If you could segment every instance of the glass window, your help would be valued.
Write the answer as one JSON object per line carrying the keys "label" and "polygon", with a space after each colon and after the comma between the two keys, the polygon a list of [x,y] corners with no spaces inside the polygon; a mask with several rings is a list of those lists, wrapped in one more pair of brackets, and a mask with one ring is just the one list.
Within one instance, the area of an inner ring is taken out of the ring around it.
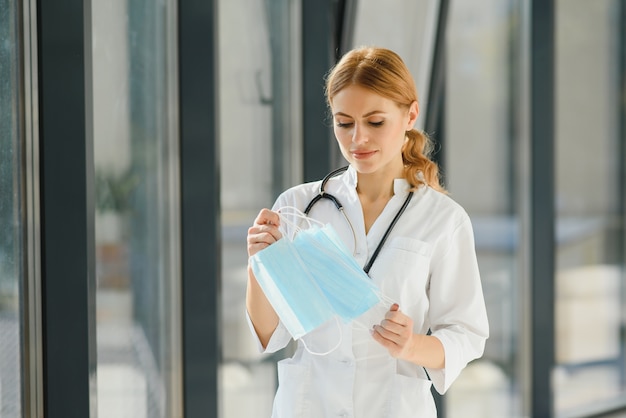
{"label": "glass window", "polygon": [[219,49],[219,85],[221,185],[223,279],[222,284],[222,361],[220,379],[220,397],[221,415],[226,418],[254,416],[270,416],[276,385],[276,361],[281,355],[259,355],[245,319],[245,298],[247,278],[247,258],[246,239],[247,231],[261,208],[271,207],[279,191],[299,182],[301,161],[298,151],[301,146],[300,124],[299,71],[299,2],[291,0],[226,0],[218,3]]}
{"label": "glass window", "polygon": [[97,348],[97,392],[99,417],[163,418],[182,415],[180,347],[180,269],[177,126],[176,59],[175,3],[171,1],[130,1],[92,2],[93,94],[94,148],[96,188]]}
{"label": "glass window", "polygon": [[22,175],[23,165],[23,133],[21,127],[22,104],[20,92],[21,74],[19,41],[20,18],[17,1],[9,0],[0,0],[0,243],[0,416],[10,418],[22,417],[23,360],[22,362],[23,340],[22,291],[25,279],[24,262],[24,215],[23,195],[24,180]]}
{"label": "glass window", "polygon": [[556,2],[556,173],[556,208],[557,238],[555,292],[556,371],[554,381],[556,411],[566,416],[570,412],[594,410],[626,396],[624,324],[624,291],[626,282],[624,276],[624,166],[625,162],[623,120],[624,105],[622,84],[624,47],[620,17],[622,2],[615,0],[569,0]]}
{"label": "glass window", "polygon": [[516,54],[519,32],[520,13],[517,1],[481,0],[470,2],[451,2],[447,33],[444,164],[443,169],[446,184],[451,196],[467,210],[473,223],[477,253],[490,325],[490,333],[483,358],[470,363],[445,396],[447,417],[522,417],[520,398],[521,374],[518,368],[521,303],[521,234],[521,210],[518,199],[522,192],[517,181],[520,175],[515,169],[521,165],[518,145],[521,133],[516,127],[515,121],[520,99],[515,79],[521,65],[521,57]]}

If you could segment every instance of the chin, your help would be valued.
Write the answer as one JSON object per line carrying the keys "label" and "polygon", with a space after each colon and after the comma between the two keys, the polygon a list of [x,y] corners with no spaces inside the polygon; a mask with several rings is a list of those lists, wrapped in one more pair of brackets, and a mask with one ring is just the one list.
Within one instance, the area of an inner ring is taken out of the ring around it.
{"label": "chin", "polygon": [[370,174],[376,172],[380,167],[377,165],[372,163],[360,161],[351,161],[351,164],[355,170],[359,173],[364,174]]}

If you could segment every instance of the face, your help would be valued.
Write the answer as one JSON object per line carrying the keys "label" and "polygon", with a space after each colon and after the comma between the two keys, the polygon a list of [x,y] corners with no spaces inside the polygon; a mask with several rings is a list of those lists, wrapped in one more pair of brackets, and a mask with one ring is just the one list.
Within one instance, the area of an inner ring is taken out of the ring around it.
{"label": "face", "polygon": [[401,150],[405,140],[405,132],[413,128],[418,114],[418,106],[416,101],[409,107],[401,107],[394,102],[360,86],[352,85],[338,92],[333,99],[331,105],[334,123],[334,132],[344,157],[360,174],[387,173],[395,177],[400,176],[403,171],[403,166]]}

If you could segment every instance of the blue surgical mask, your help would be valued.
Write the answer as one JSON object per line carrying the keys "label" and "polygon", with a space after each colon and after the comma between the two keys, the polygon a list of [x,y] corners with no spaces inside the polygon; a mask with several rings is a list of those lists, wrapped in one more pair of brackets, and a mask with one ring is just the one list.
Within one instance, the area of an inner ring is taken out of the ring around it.
{"label": "blue surgical mask", "polygon": [[[306,229],[299,229],[293,238],[284,232],[283,238],[251,257],[251,266],[259,284],[281,320],[294,339],[300,338],[333,318],[340,318],[346,322],[353,320],[381,301],[380,292],[351,255],[330,224],[321,226],[307,217],[310,227]],[[294,223],[281,214],[281,225]]]}
{"label": "blue surgical mask", "polygon": [[317,284],[292,242],[284,237],[251,257],[250,263],[256,279],[270,303],[293,338],[298,339],[333,318],[332,307]]}
{"label": "blue surgical mask", "polygon": [[330,225],[320,228],[314,227],[303,231],[298,234],[293,242],[300,255],[307,263],[313,276],[335,313],[346,322],[353,320],[368,310],[380,301],[379,290],[357,262],[350,254],[344,244]]}

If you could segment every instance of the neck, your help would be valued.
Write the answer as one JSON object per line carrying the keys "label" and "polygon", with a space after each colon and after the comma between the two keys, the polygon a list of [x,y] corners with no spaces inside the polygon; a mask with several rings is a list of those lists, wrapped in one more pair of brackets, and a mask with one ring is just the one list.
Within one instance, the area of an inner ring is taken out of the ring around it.
{"label": "neck", "polygon": [[365,199],[368,201],[372,202],[380,200],[388,201],[394,194],[394,179],[399,177],[393,174],[383,173],[373,173],[369,174],[358,174],[357,192],[361,199]]}

